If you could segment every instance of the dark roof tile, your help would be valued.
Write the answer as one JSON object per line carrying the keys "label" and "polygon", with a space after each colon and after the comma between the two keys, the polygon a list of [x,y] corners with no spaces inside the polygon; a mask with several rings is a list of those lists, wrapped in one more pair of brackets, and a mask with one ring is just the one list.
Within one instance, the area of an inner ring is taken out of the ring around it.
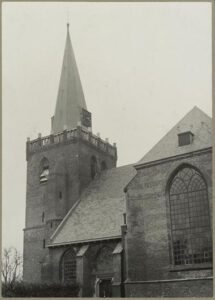
{"label": "dark roof tile", "polygon": [[136,172],[132,165],[122,166],[124,167],[113,168],[102,172],[99,177],[95,178],[82,194],[76,205],[74,205],[56,230],[51,239],[51,244],[53,245],[58,244],[71,243],[83,241],[110,238],[122,235],[121,234],[121,226],[123,223],[123,213],[125,213],[125,197],[123,189],[134,176]]}

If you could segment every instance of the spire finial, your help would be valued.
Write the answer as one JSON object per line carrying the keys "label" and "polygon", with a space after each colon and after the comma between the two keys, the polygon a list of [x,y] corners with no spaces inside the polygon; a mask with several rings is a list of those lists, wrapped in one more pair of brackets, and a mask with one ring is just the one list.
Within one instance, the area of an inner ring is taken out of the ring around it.
{"label": "spire finial", "polygon": [[69,25],[70,25],[67,21],[67,31],[69,31]]}

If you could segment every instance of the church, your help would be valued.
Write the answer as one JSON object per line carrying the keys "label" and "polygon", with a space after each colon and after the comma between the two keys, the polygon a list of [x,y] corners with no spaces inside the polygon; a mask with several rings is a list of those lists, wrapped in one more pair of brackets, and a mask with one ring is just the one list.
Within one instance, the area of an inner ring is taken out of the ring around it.
{"label": "church", "polygon": [[92,133],[92,117],[87,108],[69,33],[69,24],[67,24],[67,35],[56,105],[54,116],[51,119],[51,134],[43,137],[40,133],[35,140],[27,139],[26,148],[27,172],[26,215],[24,234],[24,256],[23,277],[26,282],[35,283],[76,283],[80,286],[79,297],[205,297],[213,295],[212,241],[212,119],[197,107],[188,112],[146,155],[135,164],[117,167],[117,151],[116,144],[111,145],[108,140]]}

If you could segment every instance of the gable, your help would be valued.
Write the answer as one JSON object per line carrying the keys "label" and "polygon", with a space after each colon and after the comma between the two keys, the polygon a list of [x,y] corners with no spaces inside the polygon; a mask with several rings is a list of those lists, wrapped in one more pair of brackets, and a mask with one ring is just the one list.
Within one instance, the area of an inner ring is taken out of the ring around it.
{"label": "gable", "polygon": [[[211,133],[212,129],[212,119],[197,107],[195,106],[191,111],[186,114],[184,118],[175,125],[155,146],[136,164],[136,166],[144,164],[150,162],[191,152],[207,148],[212,146],[212,137]],[[179,146],[178,135],[182,135],[184,133],[188,133],[192,134],[192,142],[182,146]]]}

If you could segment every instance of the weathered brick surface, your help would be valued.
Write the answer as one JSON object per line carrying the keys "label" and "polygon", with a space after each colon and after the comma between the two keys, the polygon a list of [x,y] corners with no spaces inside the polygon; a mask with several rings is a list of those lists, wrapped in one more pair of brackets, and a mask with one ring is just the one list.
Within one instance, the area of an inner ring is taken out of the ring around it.
{"label": "weathered brick surface", "polygon": [[204,280],[199,280],[191,281],[171,282],[149,283],[125,284],[126,293],[126,297],[187,297],[213,297],[213,283],[212,279]]}
{"label": "weathered brick surface", "polygon": [[[42,260],[45,254],[47,254],[47,249],[43,249],[43,240],[45,233],[45,227],[41,227],[39,228],[32,229],[26,230],[24,232],[24,253],[23,257],[24,261],[23,274],[24,280],[30,282],[39,282],[41,278],[40,279],[41,273],[41,266]],[[33,272],[32,270],[33,267]]]}
{"label": "weathered brick surface", "polygon": [[[168,206],[168,194],[167,196],[168,183],[174,171],[183,164],[188,164],[199,169],[207,182],[208,190],[208,196],[212,213],[212,163],[211,151],[200,155],[192,155],[188,158],[175,158],[175,160],[167,161],[159,164],[144,168],[138,170],[136,177],[132,180],[128,186],[127,195],[127,222],[126,247],[127,253],[126,257],[127,279],[132,281],[139,280],[161,280],[178,278],[207,277],[212,275],[212,270],[185,271],[171,272],[172,267],[170,251],[171,247],[170,238],[170,224]],[[135,290],[132,285],[128,285],[127,290],[131,289]],[[157,296],[161,296],[159,293]]]}
{"label": "weathered brick surface", "polygon": [[99,243],[91,244],[87,253],[86,252],[87,265],[85,265],[84,268],[85,270],[85,266],[88,268],[87,274],[85,274],[85,283],[89,283],[88,284],[84,286],[84,295],[87,296],[91,297],[95,295],[95,287],[96,277],[102,278],[106,276],[114,277],[113,255],[112,253],[117,244],[117,242],[113,241],[104,241]]}
{"label": "weathered brick surface", "polygon": [[[85,296],[92,297],[95,293],[95,287],[96,277],[102,278],[106,276],[113,277],[113,282],[120,282],[121,278],[121,263],[120,254],[115,257],[112,253],[118,242],[119,241],[102,241],[104,242],[90,243],[88,248],[84,255],[80,257],[76,256],[77,268],[77,280],[81,287],[81,296]],[[49,248],[49,254],[43,264],[43,269],[45,273],[44,281],[49,282],[56,282],[56,283],[61,281],[61,261],[64,254],[71,246],[77,255],[82,245],[77,245]]]}
{"label": "weathered brick surface", "polygon": [[[41,276],[40,271],[41,267],[39,261],[43,260],[47,252],[43,247],[43,239],[45,239],[47,245],[51,235],[68,211],[77,200],[84,188],[86,188],[92,179],[91,176],[90,164],[92,155],[96,157],[99,165],[104,160],[108,168],[116,166],[116,159],[107,152],[104,152],[89,143],[77,139],[66,143],[53,144],[47,147],[43,147],[34,153],[28,154],[27,169],[27,183],[26,206],[26,230],[24,236],[24,280],[31,282],[37,282],[41,280]],[[40,171],[41,162],[44,157],[48,159],[50,172],[48,181],[44,184],[40,184]],[[43,222],[42,218],[43,212],[45,217]],[[43,229],[39,228],[43,225]],[[61,192],[62,197],[59,196]],[[35,228],[30,230],[33,226]]]}

